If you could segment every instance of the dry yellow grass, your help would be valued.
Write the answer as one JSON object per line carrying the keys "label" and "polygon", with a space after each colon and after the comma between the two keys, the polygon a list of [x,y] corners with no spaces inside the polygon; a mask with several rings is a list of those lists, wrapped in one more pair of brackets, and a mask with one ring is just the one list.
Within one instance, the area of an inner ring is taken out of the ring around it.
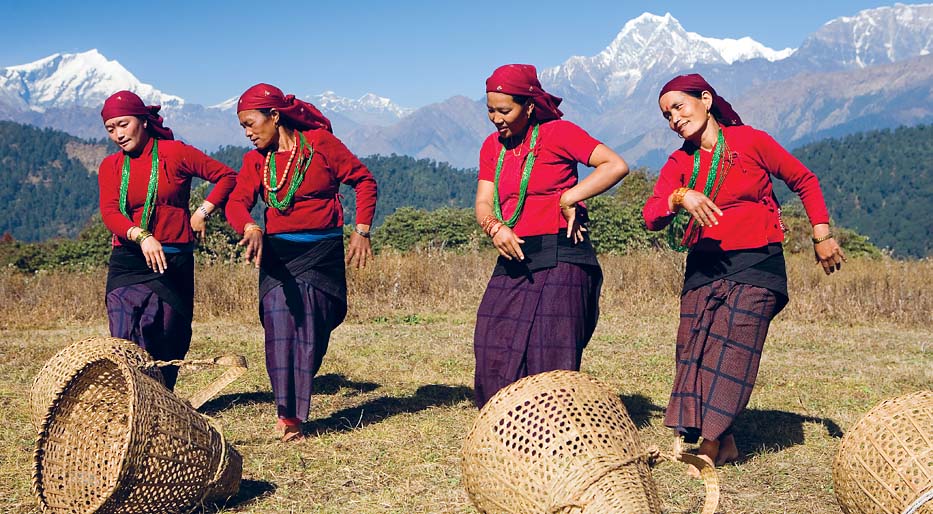
{"label": "dry yellow grass", "polygon": [[[271,394],[263,366],[262,337],[256,314],[255,271],[244,266],[199,268],[192,358],[235,351],[249,357],[251,372],[206,406],[244,456],[245,480],[242,494],[222,512],[279,513],[474,513],[461,489],[458,448],[476,413],[471,404],[473,317],[494,259],[488,254],[425,253],[413,255],[382,254],[374,267],[350,274],[350,316],[334,335],[316,386],[307,441],[284,447],[273,439]],[[759,381],[748,411],[737,422],[739,444],[747,460],[721,469],[724,491],[721,513],[836,513],[829,466],[841,433],[880,399],[933,385],[933,300],[925,285],[933,282],[933,261],[851,261],[843,271],[828,278],[807,258],[789,258],[792,302],[774,323],[765,350]],[[33,376],[51,355],[74,340],[107,333],[103,300],[103,272],[80,274],[0,275],[0,412],[7,429],[0,432],[0,512],[31,513],[36,511],[29,487],[33,438],[26,400]],[[660,252],[629,256],[600,258],[606,275],[600,324],[584,357],[583,369],[612,385],[623,398],[647,443],[668,446],[671,436],[661,421],[672,379],[673,342],[683,257]],[[663,465],[654,473],[668,513],[694,512],[699,503],[700,483],[685,479],[677,466]],[[180,394],[190,393],[211,376],[192,372],[179,378]]]}

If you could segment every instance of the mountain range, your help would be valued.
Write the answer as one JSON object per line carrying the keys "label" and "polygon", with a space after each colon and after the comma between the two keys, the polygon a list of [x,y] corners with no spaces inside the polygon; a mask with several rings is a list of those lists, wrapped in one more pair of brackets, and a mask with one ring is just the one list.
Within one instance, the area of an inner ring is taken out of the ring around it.
{"label": "mountain range", "polygon": [[[701,72],[723,96],[730,100],[747,123],[769,132],[790,148],[826,136],[836,136],[862,130],[933,122],[933,4],[908,5],[894,4],[831,20],[805,39],[797,49],[773,50],[750,38],[716,39],[689,32],[671,15],[644,14],[626,23],[605,49],[593,56],[574,56],[555,67],[539,70],[545,89],[564,98],[564,114],[634,163],[656,168],[679,143],[657,111],[657,92],[663,83],[679,73]],[[245,143],[234,117],[235,98],[212,106],[197,105],[141,82],[122,65],[92,50],[75,54],[56,54],[28,64],[0,68],[0,118],[65,131],[84,138],[102,138],[99,108],[106,96],[120,89],[134,90],[148,102],[162,104],[168,123],[181,138],[210,151],[221,145]],[[301,96],[319,106],[332,120],[337,134],[359,155],[396,153],[445,162],[462,167],[475,167],[479,145],[492,128],[487,119],[481,77],[463,89],[480,91],[476,97],[457,96],[429,105],[409,109],[371,92],[358,99],[344,98],[331,91]]]}

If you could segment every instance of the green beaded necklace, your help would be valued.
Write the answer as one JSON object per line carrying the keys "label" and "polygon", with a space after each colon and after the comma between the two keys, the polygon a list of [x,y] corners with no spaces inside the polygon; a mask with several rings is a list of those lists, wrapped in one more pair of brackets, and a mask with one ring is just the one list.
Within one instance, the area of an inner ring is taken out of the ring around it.
{"label": "green beaded necklace", "polygon": [[[669,246],[676,251],[681,252],[687,251],[689,247],[684,245],[683,242],[690,219],[689,213],[682,208],[673,218],[668,228],[667,239]],[[708,198],[716,181],[717,173],[725,144],[723,132],[720,128],[718,133],[716,145],[714,151],[710,168],[703,192]],[[694,153],[694,162],[692,174],[687,187],[691,189],[694,187],[700,170],[700,161],[701,149],[697,148]]]}
{"label": "green beaded necklace", "polygon": [[[314,153],[313,147],[307,143],[305,136],[299,130],[299,147],[298,151],[299,155],[291,182],[284,198],[280,200],[276,197],[276,192],[280,186],[276,184],[277,179],[277,175],[275,156],[275,152],[270,151],[268,157],[268,165],[270,176],[270,184],[271,188],[267,192],[266,204],[282,211],[288,209],[298,188],[301,184],[313,157]],[[305,158],[304,151],[307,146],[309,153]],[[286,175],[289,170],[285,170]]]}
{"label": "green beaded necklace", "polygon": [[[140,226],[144,230],[148,229],[149,223],[154,202],[157,194],[158,184],[158,165],[159,161],[158,152],[158,139],[153,138],[153,142],[151,171]],[[130,156],[124,153],[120,190],[120,209],[122,214],[131,220],[133,220],[127,210],[127,199],[130,171]]]}
{"label": "green beaded necklace", "polygon": [[494,212],[497,218],[503,221],[505,225],[511,228],[515,226],[521,214],[526,198],[527,189],[530,176],[535,160],[535,155],[533,151],[536,145],[537,138],[540,125],[536,124],[533,128],[528,152],[520,183],[518,199],[515,210],[512,215],[508,220],[503,220],[503,216],[499,196],[499,185],[500,175],[506,151],[505,145],[502,146],[496,167],[494,187]]}

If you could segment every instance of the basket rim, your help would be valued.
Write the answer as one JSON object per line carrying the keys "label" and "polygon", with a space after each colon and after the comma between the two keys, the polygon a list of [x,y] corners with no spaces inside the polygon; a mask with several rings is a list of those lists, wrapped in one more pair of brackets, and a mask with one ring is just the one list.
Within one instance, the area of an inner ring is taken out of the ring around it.
{"label": "basket rim", "polygon": [[127,381],[127,394],[132,399],[128,403],[129,434],[120,448],[122,457],[119,464],[119,471],[113,485],[100,496],[104,499],[99,505],[94,506],[94,512],[107,503],[115,494],[121,486],[128,471],[127,463],[131,457],[129,449],[136,446],[140,436],[137,424],[132,421],[136,418],[137,410],[138,387],[135,380],[131,380],[133,367],[124,359],[114,355],[95,357],[76,370],[56,389],[53,401],[47,407],[41,423],[34,448],[33,471],[33,492],[39,500],[42,511],[48,508],[42,482],[43,473],[42,458],[45,452],[45,446],[49,437],[49,428],[54,418],[54,414],[64,395],[74,384],[76,379],[84,373],[91,367],[102,362],[108,362],[115,365]]}

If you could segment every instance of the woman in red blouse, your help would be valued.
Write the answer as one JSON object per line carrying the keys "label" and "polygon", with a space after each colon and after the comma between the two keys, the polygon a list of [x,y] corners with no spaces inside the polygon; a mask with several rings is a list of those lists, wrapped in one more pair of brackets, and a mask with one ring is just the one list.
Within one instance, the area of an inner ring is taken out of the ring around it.
{"label": "woman in red blouse", "polygon": [[[119,91],[105,101],[101,115],[109,136],[122,150],[104,158],[99,169],[100,209],[104,223],[113,234],[113,246],[108,274],[106,302],[111,335],[136,342],[157,360],[183,359],[190,345],[193,307],[195,234],[204,236],[206,219],[225,199],[236,184],[233,170],[192,147],[174,140],[172,131],[163,125],[158,106],[146,106],[137,95],[129,91]],[[192,215],[189,211],[191,177],[198,177],[217,185]],[[177,376],[177,367],[162,367],[166,386],[172,390]]]}
{"label": "woman in red blouse", "polygon": [[676,346],[676,376],[664,423],[694,443],[702,437],[699,454],[717,465],[739,458],[732,427],[735,418],[747,404],[756,379],[761,353],[770,322],[788,302],[787,283],[782,247],[785,230],[772,186],[772,175],[785,182],[800,197],[813,228],[812,235],[816,259],[828,275],[840,269],[845,256],[830,232],[829,217],[817,177],[766,133],[744,125],[732,108],[699,74],[679,76],[666,84],[659,94],[659,106],[671,129],[685,140],[681,148],[670,155],[642,212],[649,230],[669,229],[669,240],[674,248],[689,251],[681,300],[681,317]]}
{"label": "woman in red blouse", "polygon": [[[497,129],[482,143],[475,207],[478,221],[500,254],[478,311],[474,337],[476,406],[481,407],[501,388],[525,376],[557,369],[579,370],[583,350],[596,327],[602,273],[584,225],[585,209],[582,202],[611,188],[629,172],[624,159],[574,124],[564,120],[558,107],[561,99],[542,90],[533,65],[510,64],[498,68],[486,81],[488,116]],[[577,163],[597,168],[587,178],[578,181]]]}
{"label": "woman in red blouse", "polygon": [[[369,232],[376,206],[377,188],[373,175],[332,133],[330,122],[312,105],[267,84],[257,84],[242,94],[238,103],[238,117],[247,137],[256,148],[245,155],[240,173],[226,209],[228,220],[243,237],[239,244],[246,246],[245,257],[260,268],[259,295],[260,320],[264,326],[266,361],[277,408],[278,428],[284,441],[302,439],[301,423],[308,418],[313,380],[326,352],[331,332],[343,321],[347,309],[345,265],[354,264],[363,268],[372,257]],[[343,241],[343,213],[339,197],[340,183],[351,185],[356,191],[356,224],[345,256]],[[258,198],[266,202],[264,231],[249,215]]]}

